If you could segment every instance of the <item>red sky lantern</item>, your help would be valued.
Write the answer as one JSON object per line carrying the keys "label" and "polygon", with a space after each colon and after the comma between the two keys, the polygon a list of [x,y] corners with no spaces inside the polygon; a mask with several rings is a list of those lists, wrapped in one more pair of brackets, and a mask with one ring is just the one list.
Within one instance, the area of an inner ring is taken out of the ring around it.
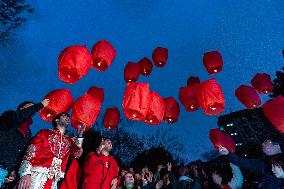
{"label": "red sky lantern", "polygon": [[125,90],[123,102],[122,104],[124,112],[126,118],[133,120],[140,121],[144,120],[145,117],[149,106],[150,96],[149,83],[141,83],[129,82]]}
{"label": "red sky lantern", "polygon": [[209,52],[206,52],[203,57],[203,63],[206,69],[209,74],[215,74],[221,71],[223,67],[223,62],[221,54],[217,51],[213,51]]}
{"label": "red sky lantern", "polygon": [[104,99],[104,92],[103,88],[95,87],[97,86],[94,86],[90,87],[88,91],[86,92],[91,95],[97,99],[102,103],[103,103]]}
{"label": "red sky lantern", "polygon": [[279,132],[284,133],[284,97],[280,95],[279,96],[271,100],[264,103],[262,107],[265,115],[275,127]]}
{"label": "red sky lantern", "polygon": [[120,120],[120,113],[118,109],[119,108],[108,108],[105,113],[104,116],[103,123],[105,128],[109,129],[113,129],[117,128],[117,126]]}
{"label": "red sky lantern", "polygon": [[241,85],[240,87],[236,89],[235,94],[235,95],[239,100],[246,108],[251,109],[255,108],[261,105],[261,100],[257,92],[253,87],[244,85]]}
{"label": "red sky lantern", "polygon": [[84,123],[86,126],[86,130],[89,130],[92,126],[96,120],[101,108],[101,102],[97,99],[87,93],[85,93],[85,94],[77,99],[73,106],[72,111],[71,121],[72,125],[73,128],[78,129],[78,126],[83,126]]}
{"label": "red sky lantern", "polygon": [[267,94],[271,92],[273,88],[273,83],[272,83],[270,75],[269,75],[265,73],[257,73],[251,81],[252,86],[261,94]]}
{"label": "red sky lantern", "polygon": [[221,113],[224,109],[225,102],[224,97],[224,95],[221,87],[217,82],[215,79],[209,79],[199,84],[197,88],[198,90],[197,95],[198,101],[205,114],[210,115],[215,115]]}
{"label": "red sky lantern", "polygon": [[149,76],[151,74],[153,67],[153,65],[150,59],[146,57],[145,57],[139,61],[141,74],[144,76]]}
{"label": "red sky lantern", "polygon": [[152,58],[153,60],[155,65],[158,67],[162,67],[165,66],[166,63],[168,58],[168,49],[166,48],[158,47],[153,51]]}
{"label": "red sky lantern", "polygon": [[180,109],[179,104],[173,97],[169,97],[164,99],[165,103],[165,108],[164,119],[167,123],[171,124],[177,122],[180,112]]}
{"label": "red sky lantern", "polygon": [[58,114],[65,112],[68,112],[71,108],[74,101],[74,100],[71,93],[69,89],[59,89],[57,90],[52,91],[43,99],[49,99],[50,101],[50,103],[44,108],[39,111],[40,117],[44,120],[49,122],[52,121],[53,117]]}
{"label": "red sky lantern", "polygon": [[157,125],[161,123],[163,119],[165,111],[165,102],[163,98],[156,92],[155,91],[151,91],[150,95],[150,99],[149,108],[147,112],[144,122],[150,125]]}
{"label": "red sky lantern", "polygon": [[124,80],[127,82],[136,82],[138,80],[140,73],[140,64],[131,62],[128,62],[126,66],[125,65],[124,74]]}
{"label": "red sky lantern", "polygon": [[93,64],[94,68],[98,71],[106,71],[108,68],[112,63],[113,62],[116,55],[116,51],[112,44],[105,40],[100,40],[93,46],[92,50]]}
{"label": "red sky lantern", "polygon": [[185,110],[189,112],[193,112],[197,110],[199,107],[199,103],[197,97],[197,92],[195,87],[193,86],[189,86],[185,87],[181,87],[179,93],[179,99],[183,106],[184,106]]}
{"label": "red sky lantern", "polygon": [[187,82],[187,86],[192,86],[200,83],[200,79],[198,77],[192,76],[188,78]]}
{"label": "red sky lantern", "polygon": [[211,143],[213,144],[216,149],[217,149],[222,146],[223,147],[227,148],[229,151],[234,153],[235,151],[235,142],[233,138],[231,136],[227,135],[220,130],[218,129],[211,129],[209,135]]}
{"label": "red sky lantern", "polygon": [[60,54],[58,58],[58,73],[60,80],[61,80],[69,84],[73,84],[77,82],[82,77],[87,74],[91,67],[92,63],[92,57],[86,46],[72,46],[65,48]]}

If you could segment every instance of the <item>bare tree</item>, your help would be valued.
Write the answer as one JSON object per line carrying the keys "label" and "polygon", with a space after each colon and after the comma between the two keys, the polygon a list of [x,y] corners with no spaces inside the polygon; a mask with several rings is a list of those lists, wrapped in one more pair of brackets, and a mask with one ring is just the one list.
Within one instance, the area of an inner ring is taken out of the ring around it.
{"label": "bare tree", "polygon": [[20,27],[27,19],[27,14],[31,13],[33,10],[30,5],[27,4],[25,0],[1,0],[0,3],[0,44],[5,45],[11,38],[14,34],[16,28]]}
{"label": "bare tree", "polygon": [[168,151],[174,155],[174,156],[178,154],[183,150],[183,146],[179,141],[177,135],[176,135],[172,133],[172,129],[171,127],[167,128],[159,127],[155,132],[155,133],[149,136],[147,135],[143,136],[142,138],[144,142],[146,148],[159,147],[166,149]]}

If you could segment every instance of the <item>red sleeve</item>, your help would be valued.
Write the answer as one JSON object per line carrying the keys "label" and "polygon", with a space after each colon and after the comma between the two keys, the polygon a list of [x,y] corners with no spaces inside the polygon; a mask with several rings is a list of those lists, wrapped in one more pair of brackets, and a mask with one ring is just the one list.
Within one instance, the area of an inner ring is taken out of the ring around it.
{"label": "red sleeve", "polygon": [[98,162],[98,157],[94,152],[90,152],[92,153],[89,153],[85,160],[84,165],[84,175],[87,175],[85,176],[95,174],[96,170],[96,169],[98,165],[97,160]]}
{"label": "red sleeve", "polygon": [[41,130],[34,138],[28,148],[22,162],[20,166],[19,172],[20,176],[21,177],[28,174],[31,174],[31,169],[35,162],[36,164],[37,160],[37,156],[42,153],[43,149],[43,144],[45,141],[47,130]]}
{"label": "red sleeve", "polygon": [[71,156],[72,154],[75,158],[79,158],[81,156],[82,152],[83,151],[81,147],[77,146],[79,145],[71,139],[70,138],[71,145],[72,143],[71,152]]}

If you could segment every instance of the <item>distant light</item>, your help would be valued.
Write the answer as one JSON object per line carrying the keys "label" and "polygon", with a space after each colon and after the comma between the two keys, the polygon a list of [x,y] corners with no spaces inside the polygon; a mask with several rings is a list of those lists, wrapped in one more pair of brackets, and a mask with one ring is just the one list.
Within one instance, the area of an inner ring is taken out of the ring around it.
{"label": "distant light", "polygon": [[236,146],[240,146],[244,144],[241,143],[236,143]]}
{"label": "distant light", "polygon": [[231,133],[231,136],[236,136],[237,135],[236,131],[235,133]]}
{"label": "distant light", "polygon": [[247,154],[244,154],[245,157],[247,157]]}
{"label": "distant light", "polygon": [[232,123],[230,123],[225,126],[229,126],[228,127],[235,125]]}

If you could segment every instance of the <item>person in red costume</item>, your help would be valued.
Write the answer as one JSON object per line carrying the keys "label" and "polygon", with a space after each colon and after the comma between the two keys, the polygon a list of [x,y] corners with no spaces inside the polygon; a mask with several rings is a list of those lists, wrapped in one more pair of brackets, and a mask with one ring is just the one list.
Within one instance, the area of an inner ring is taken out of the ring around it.
{"label": "person in red costume", "polygon": [[116,184],[115,179],[118,175],[119,168],[116,161],[113,156],[108,155],[112,149],[112,141],[109,139],[103,139],[99,147],[96,152],[93,152],[89,153],[85,160],[84,165],[83,185],[83,189],[109,189],[116,188]]}
{"label": "person in red costume", "polygon": [[[52,124],[54,128],[53,130],[49,129],[44,129],[39,132],[35,137],[29,147],[24,157],[19,170],[19,174],[21,178],[17,189],[57,189],[60,179],[64,178],[65,170],[67,162],[69,155],[79,158],[83,152],[81,147],[83,139],[79,136],[75,142],[70,138],[64,135],[70,121],[69,115],[66,113],[62,113],[57,115],[53,118]],[[81,136],[85,126],[81,126],[79,132]]]}

